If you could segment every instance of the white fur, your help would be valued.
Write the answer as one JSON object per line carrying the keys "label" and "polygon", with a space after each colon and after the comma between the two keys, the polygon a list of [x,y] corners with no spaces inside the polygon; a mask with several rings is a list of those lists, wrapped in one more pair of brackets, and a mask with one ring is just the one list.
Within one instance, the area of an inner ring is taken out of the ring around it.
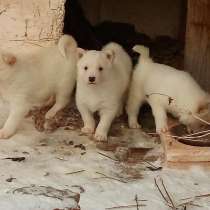
{"label": "white fur", "polygon": [[[133,49],[137,52],[141,54],[139,61],[134,71],[132,78],[127,105],[127,110],[129,122],[129,127],[134,128],[139,128],[137,117],[138,115],[139,109],[143,102],[147,102],[150,104],[155,120],[156,126],[156,130],[158,133],[163,132],[168,130],[167,121],[167,112],[171,113],[175,116],[179,118],[180,122],[186,125],[193,126],[197,125],[198,123],[192,115],[193,114],[197,115],[201,117],[206,117],[208,111],[204,113],[200,113],[199,109],[206,106],[209,102],[209,95],[201,89],[199,85],[195,81],[187,72],[181,71],[166,65],[156,63],[152,61],[149,57],[149,51],[146,47],[137,45]],[[172,101],[169,101],[171,96]]]}
{"label": "white fur", "polygon": [[66,106],[70,99],[71,94],[75,85],[76,79],[77,48],[77,44],[73,38],[67,35],[63,35],[59,41],[58,45],[52,46],[54,47],[42,48],[34,53],[26,54],[14,54],[2,53],[2,58],[0,58],[0,92],[4,99],[10,103],[10,112],[7,120],[0,132],[0,138],[7,138],[14,134],[24,117],[33,106],[38,105],[43,105],[50,97],[54,96],[56,101],[53,107],[46,113],[46,119],[52,118],[57,112]]}
{"label": "white fur", "polygon": [[[103,48],[102,51],[90,51],[84,52],[84,54],[81,58],[78,63],[78,75],[76,97],[77,106],[82,116],[84,123],[84,127],[82,128],[82,132],[89,134],[95,133],[96,140],[106,140],[109,129],[113,120],[116,116],[119,111],[123,106],[123,98],[128,87],[129,83],[132,66],[131,60],[127,53],[123,50],[121,46],[115,43],[110,43]],[[100,121],[95,132],[95,121],[93,115],[93,113],[98,111],[100,117]],[[90,77],[95,77],[95,81],[91,85],[88,79]],[[101,72],[99,69],[101,66],[103,69]],[[85,70],[85,66],[89,68]]]}

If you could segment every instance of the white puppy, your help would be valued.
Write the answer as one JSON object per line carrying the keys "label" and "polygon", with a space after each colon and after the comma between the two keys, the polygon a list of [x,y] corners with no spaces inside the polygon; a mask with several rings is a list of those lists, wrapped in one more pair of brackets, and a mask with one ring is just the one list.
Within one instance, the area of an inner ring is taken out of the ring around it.
{"label": "white puppy", "polygon": [[168,112],[179,118],[180,122],[186,125],[190,128],[195,128],[200,125],[199,121],[195,119],[195,115],[204,119],[209,118],[209,114],[208,105],[210,101],[209,95],[204,91],[200,87],[190,75],[186,72],[178,70],[166,65],[155,63],[149,56],[149,49],[143,46],[137,45],[132,49],[141,54],[139,61],[134,71],[131,84],[127,106],[128,119],[130,128],[140,128],[137,119],[139,109],[143,102],[147,102],[150,104],[155,119],[156,129],[158,133],[168,131],[167,120],[167,112]]}
{"label": "white puppy", "polygon": [[0,132],[0,138],[7,138],[14,134],[22,120],[32,107],[36,105],[43,105],[50,97],[54,96],[56,101],[53,107],[47,112],[46,117],[47,119],[51,118],[60,110],[66,106],[70,99],[71,94],[75,85],[76,79],[77,48],[76,41],[70,36],[65,35],[60,38],[58,45],[51,47],[43,48],[31,54],[19,54],[1,53],[0,62],[0,92],[4,99],[10,103],[10,112],[7,120]]}
{"label": "white puppy", "polygon": [[[103,48],[102,51],[90,51],[84,52],[78,63],[78,75],[76,96],[76,100],[77,106],[81,114],[84,124],[82,131],[87,134],[92,134],[95,132],[95,139],[100,141],[106,140],[109,129],[113,120],[116,116],[121,110],[123,106],[123,100],[127,89],[129,84],[131,69],[132,71],[132,66],[131,59],[121,46],[115,43],[110,43]],[[100,121],[95,131],[95,121],[93,115],[93,113],[98,111],[100,117]]]}

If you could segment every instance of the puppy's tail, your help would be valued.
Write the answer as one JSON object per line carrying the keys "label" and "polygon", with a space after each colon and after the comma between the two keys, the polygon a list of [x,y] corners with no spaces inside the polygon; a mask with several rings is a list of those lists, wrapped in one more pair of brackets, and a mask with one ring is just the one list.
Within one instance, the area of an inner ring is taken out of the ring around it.
{"label": "puppy's tail", "polygon": [[76,52],[77,46],[77,44],[75,40],[72,36],[67,35],[63,35],[60,39],[58,43],[58,48],[62,56],[66,58],[70,56],[69,55],[72,53],[70,52]]}
{"label": "puppy's tail", "polygon": [[141,54],[141,57],[147,58],[151,57],[150,56],[149,48],[146,47],[142,45],[136,45],[133,47],[133,51],[137,52],[137,53]]}

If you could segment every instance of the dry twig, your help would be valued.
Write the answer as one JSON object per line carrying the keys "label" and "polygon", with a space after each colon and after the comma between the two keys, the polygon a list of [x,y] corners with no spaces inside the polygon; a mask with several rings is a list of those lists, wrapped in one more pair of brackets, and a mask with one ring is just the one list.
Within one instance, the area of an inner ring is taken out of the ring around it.
{"label": "dry twig", "polygon": [[[119,206],[117,206],[104,209],[107,210],[111,210],[118,209],[122,209],[133,208],[137,206],[135,204],[133,205]],[[141,205],[141,207],[145,207],[147,205],[143,204],[139,204],[139,208]]]}
{"label": "dry twig", "polygon": [[[183,139],[181,140],[188,140],[195,141],[210,135],[210,131],[208,130],[206,131],[202,131],[192,134],[181,136],[175,135],[165,134],[166,137],[169,137],[179,140]],[[157,133],[146,133],[149,135],[160,135]]]}
{"label": "dry twig", "polygon": [[99,152],[96,152],[101,155],[114,161],[119,162],[118,160],[107,155],[103,153]]}
{"label": "dry twig", "polygon": [[146,97],[148,98],[153,95],[158,95],[163,96],[168,98],[168,102],[169,106],[174,100],[173,98],[168,95],[161,93],[150,93],[152,94],[147,94]]}
{"label": "dry twig", "polygon": [[124,183],[128,183],[126,181],[119,179],[118,179],[114,177],[108,176],[104,174],[99,172],[95,172],[95,173],[103,176],[104,177],[94,178],[96,179],[105,178],[114,180]]}
{"label": "dry twig", "polygon": [[157,180],[155,177],[154,182],[155,180],[155,184],[159,192],[166,203],[169,207],[173,209],[172,207],[173,207],[169,202],[168,198],[165,196],[157,182]]}
{"label": "dry twig", "polygon": [[208,130],[205,130],[193,133],[185,135],[187,136],[185,137],[194,136],[198,136],[199,134],[210,133],[210,132],[209,128]]}
{"label": "dry twig", "polygon": [[181,199],[182,201],[185,200],[190,200],[179,204],[175,205],[175,203],[172,198],[168,192],[164,183],[162,179],[163,178],[160,178],[161,186],[159,185],[157,180],[155,177],[155,184],[159,192],[166,203],[172,210],[177,210],[181,208],[182,209],[186,210],[187,208],[187,206],[193,206],[202,207],[202,206],[192,203],[197,199],[198,199],[206,197],[210,197],[210,194],[205,194],[192,197],[188,197],[188,198]]}
{"label": "dry twig", "polygon": [[65,173],[65,175],[70,175],[79,173],[87,171],[85,170],[78,170],[80,171],[68,172],[70,173]]}
{"label": "dry twig", "polygon": [[125,208],[126,209],[131,208],[135,208],[136,206],[137,210],[141,209],[140,208],[140,207],[144,207],[147,205],[143,204],[139,204],[139,201],[143,201],[141,202],[146,201],[148,200],[142,200],[138,199],[138,197],[139,196],[135,195],[135,199],[134,199],[136,203],[137,204],[126,205],[122,206],[118,206],[107,208],[104,210],[109,210],[120,209],[124,209]]}
{"label": "dry twig", "polygon": [[190,114],[196,119],[202,122],[207,125],[210,125],[210,122],[207,121],[203,119],[192,113]]}
{"label": "dry twig", "polygon": [[138,197],[136,193],[135,198],[136,206],[137,210],[139,210],[139,208]]}

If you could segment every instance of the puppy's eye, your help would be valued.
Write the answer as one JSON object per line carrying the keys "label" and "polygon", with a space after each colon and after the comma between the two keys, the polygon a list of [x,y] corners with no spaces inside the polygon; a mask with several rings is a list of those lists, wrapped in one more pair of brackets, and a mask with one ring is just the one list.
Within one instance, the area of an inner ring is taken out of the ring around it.
{"label": "puppy's eye", "polygon": [[99,71],[103,71],[103,67],[99,67]]}
{"label": "puppy's eye", "polygon": [[88,69],[87,65],[86,67],[85,65],[84,70],[87,71]]}

